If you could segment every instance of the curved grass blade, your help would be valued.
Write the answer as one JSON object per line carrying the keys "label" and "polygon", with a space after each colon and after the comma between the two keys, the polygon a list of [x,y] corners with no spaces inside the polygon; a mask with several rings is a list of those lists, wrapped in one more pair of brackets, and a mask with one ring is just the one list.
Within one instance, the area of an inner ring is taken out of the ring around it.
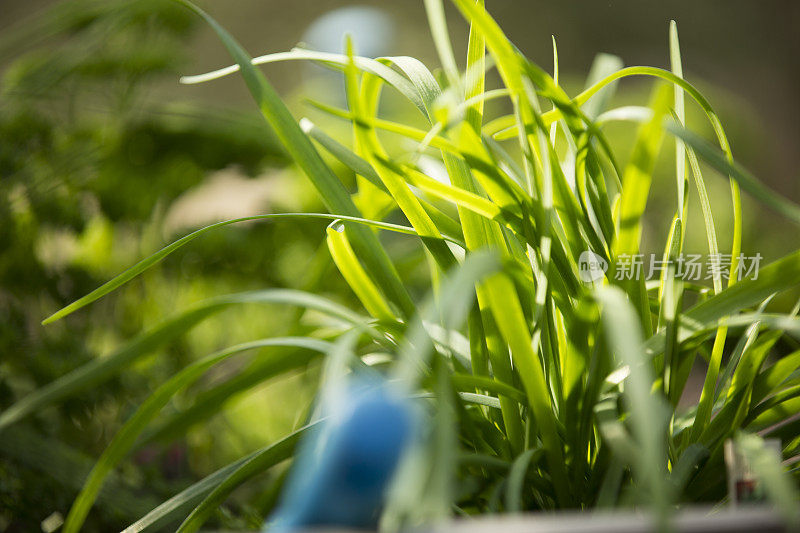
{"label": "curved grass blade", "polygon": [[777,388],[795,372],[800,366],[800,349],[783,357],[758,375],[754,381],[753,386],[753,402],[759,402]]}
{"label": "curved grass blade", "polygon": [[[707,191],[696,154],[691,148],[687,148],[686,150],[690,164],[691,174],[692,174],[703,214],[709,255],[716,257],[719,253],[714,219]],[[714,293],[719,293],[722,289],[722,283],[721,276],[715,272],[713,278]]]}
{"label": "curved grass blade", "polygon": [[521,404],[526,404],[527,400],[524,392],[514,387],[489,377],[456,373],[451,376],[451,380],[454,386],[459,389],[464,389],[477,388],[500,395],[508,396]]}
{"label": "curved grass blade", "polygon": [[[299,123],[303,131],[319,143],[332,155],[358,175],[362,176],[378,188],[388,194],[388,191],[378,175],[368,162],[328,135],[304,117]],[[450,235],[458,239],[463,239],[462,230],[460,226],[456,221],[422,198],[418,198],[423,208],[436,226],[440,228],[443,234]],[[464,247],[462,242],[458,242],[459,246]]]}
{"label": "curved grass blade", "polygon": [[233,465],[231,469],[225,471],[225,477],[218,483],[214,487],[194,510],[186,518],[177,531],[182,533],[197,531],[214,511],[228,496],[235,489],[246,481],[291,457],[296,445],[303,436],[314,428],[322,420],[318,420],[299,429],[280,440],[250,455]]}
{"label": "curved grass blade", "polygon": [[456,88],[460,87],[460,78],[457,65],[450,40],[443,4],[441,0],[424,0],[425,7],[433,40],[446,76],[451,87]]}
{"label": "curved grass blade", "polygon": [[369,324],[365,317],[327,299],[306,292],[284,289],[273,289],[233,294],[212,298],[164,322],[151,331],[142,334],[124,347],[105,357],[97,359],[36,390],[18,401],[0,414],[0,430],[58,401],[106,380],[155,348],[185,332],[203,320],[233,305],[252,303],[277,303],[313,309],[332,316],[363,330],[375,338],[382,337]]}
{"label": "curved grass blade", "polygon": [[[355,217],[322,213],[274,213],[233,219],[212,224],[191,233],[172,243],[134,265],[88,294],[63,308],[44,320],[41,324],[45,325],[56,321],[99,299],[133,279],[143,272],[159,263],[169,255],[193,240],[211,231],[228,225],[250,221],[286,218],[298,218],[340,220],[410,235],[417,235],[416,231],[410,227]],[[441,237],[456,244],[460,244],[460,240],[450,237]]]}
{"label": "curved grass blade", "polygon": [[173,442],[187,434],[190,429],[198,426],[225,408],[227,403],[235,397],[245,393],[263,383],[273,375],[272,363],[255,358],[252,363],[247,366],[240,372],[231,378],[219,384],[198,392],[190,405],[183,409],[167,410],[143,432],[137,444],[136,449],[140,449],[154,443],[166,443]]}
{"label": "curved grass blade", "polygon": [[[798,407],[800,407],[800,384],[795,384],[777,393],[751,409],[744,421],[744,425],[748,426],[753,423],[761,427],[774,421],[779,422],[790,418],[795,414],[799,412]],[[773,415],[761,418],[766,413]]]}
{"label": "curved grass blade", "polygon": [[[624,66],[621,58],[615,55],[604,53],[600,53],[595,56],[587,78],[586,84],[587,88],[591,86],[608,75],[619,70]],[[606,107],[616,90],[616,86],[612,84],[606,87],[583,104],[581,107],[586,116],[594,120],[601,112],[605,111]]]}
{"label": "curved grass blade", "polygon": [[458,147],[450,140],[440,135],[433,135],[429,132],[415,127],[400,123],[378,118],[362,116],[360,118],[347,110],[343,109],[313,100],[305,100],[315,108],[332,116],[353,122],[358,121],[369,127],[384,130],[421,143],[425,143],[425,146],[433,147],[448,153],[448,157],[451,155],[455,156],[462,155]]}
{"label": "curved grass blade", "polygon": [[[228,32],[204,11],[187,0],[174,0],[195,12],[210,25],[240,68],[245,82],[263,115],[295,162],[311,180],[329,212],[357,218],[361,215],[343,184],[325,163],[309,139],[303,132],[275,90],[262,73],[252,65],[250,57]],[[351,224],[347,229],[352,245],[370,273],[384,289],[387,295],[405,317],[413,314],[414,305],[395,268],[377,237],[369,228]]]}
{"label": "curved grass blade", "polygon": [[404,180],[389,168],[380,164],[378,157],[387,157],[374,129],[364,125],[360,118],[370,118],[377,110],[377,97],[380,86],[374,77],[365,76],[359,89],[358,71],[353,61],[353,46],[352,39],[348,37],[346,41],[347,54],[349,61],[345,68],[345,86],[349,106],[355,117],[353,124],[357,144],[369,163],[373,167],[395,201],[411,224],[423,238],[423,243],[440,268],[446,271],[456,263],[453,253],[441,239],[440,231],[427,214]]}
{"label": "curved grass blade", "polygon": [[[677,341],[680,345],[697,332],[704,329],[712,328],[721,321],[749,307],[757,305],[774,293],[780,293],[800,284],[800,250],[787,256],[761,269],[757,279],[746,279],[697,304],[682,314],[681,322],[677,335]],[[645,342],[645,352],[649,357],[663,353],[665,338],[663,331],[655,334]]]}
{"label": "curved grass blade", "polygon": [[[401,75],[378,60],[358,56],[354,56],[354,63],[360,70],[376,75],[405,96],[425,114],[425,108],[423,100],[414,85]],[[251,60],[252,65],[258,65],[291,60],[308,60],[336,66],[343,70],[348,60],[346,55],[295,48],[289,52],[282,52],[256,57]],[[211,81],[240,71],[240,66],[237,64],[199,75],[181,77],[180,82],[184,84],[195,84]]]}
{"label": "curved grass blade", "polygon": [[[724,393],[729,397],[734,394],[734,384],[730,381],[734,375],[734,370],[740,375],[738,367],[742,361],[747,361],[747,355],[756,342],[760,332],[761,324],[759,321],[754,321],[746,330],[737,343],[733,351],[729,357],[724,371],[718,382],[714,398],[715,404]],[[769,344],[768,350],[778,341],[782,333],[778,331],[765,333],[759,344]],[[765,301],[760,304],[756,310],[756,314],[764,312],[766,307],[773,298],[769,296]],[[754,375],[749,377],[748,382],[754,380],[756,376]],[[741,381],[741,377],[737,378]]]}
{"label": "curved grass blade", "polygon": [[502,220],[502,209],[494,203],[477,194],[456,186],[448,185],[432,178],[411,167],[396,165],[387,159],[381,161],[382,163],[397,169],[411,184],[431,195],[450,202],[479,216],[489,220]]}
{"label": "curved grass blade", "polygon": [[164,530],[166,526],[186,516],[190,510],[235,470],[260,451],[256,451],[219,469],[213,473],[199,481],[157,506],[141,518],[123,530],[122,533],[142,533],[157,530]]}
{"label": "curved grass blade", "polygon": [[522,511],[523,492],[525,477],[530,467],[535,465],[544,458],[544,451],[540,448],[533,448],[525,451],[516,458],[511,466],[506,483],[505,502],[506,510],[510,512],[518,512]]}
{"label": "curved grass blade", "polygon": [[[238,345],[225,349],[193,363],[182,370],[163,384],[151,395],[145,401],[115,435],[111,442],[96,463],[75,500],[67,516],[63,529],[64,533],[73,533],[80,530],[107,476],[134,446],[138,437],[147,425],[152,420],[177,392],[199,379],[206,371],[235,354],[259,348],[279,346],[289,346],[300,347],[320,353],[328,351],[332,345],[321,340],[303,337],[289,337],[258,340]],[[310,357],[302,359],[298,358],[287,361],[276,361],[276,371],[282,371],[307,363]]]}
{"label": "curved grass blade", "polygon": [[738,183],[741,188],[768,207],[797,224],[800,224],[800,206],[771,190],[743,167],[712,146],[700,136],[675,124],[668,124],[666,129],[695,150],[705,161],[720,172],[728,175]]}
{"label": "curved grass blade", "polygon": [[384,299],[382,294],[361,266],[352,249],[342,226],[336,223],[333,227],[327,227],[327,240],[330,252],[334,262],[345,279],[369,313],[374,317],[380,320],[396,320],[395,316]]}
{"label": "curved grass blade", "polygon": [[[677,202],[681,221],[685,228],[686,206],[685,198],[686,184],[686,152],[684,144],[679,141],[675,144],[676,170]],[[672,20],[669,28],[670,56],[671,70],[678,78],[683,78],[683,72],[676,21]],[[685,125],[685,105],[683,89],[676,85],[674,87],[674,111],[678,121],[681,125]]]}

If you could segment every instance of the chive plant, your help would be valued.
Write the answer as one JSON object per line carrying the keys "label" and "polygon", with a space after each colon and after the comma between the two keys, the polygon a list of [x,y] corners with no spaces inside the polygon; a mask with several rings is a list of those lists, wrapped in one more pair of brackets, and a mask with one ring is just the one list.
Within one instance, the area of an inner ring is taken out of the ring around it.
{"label": "chive plant", "polygon": [[[210,16],[187,1],[178,0],[208,21],[234,59],[235,66],[182,81],[197,84],[239,71],[263,115],[301,171],[314,184],[330,214],[272,214],[217,223],[181,238],[45,320],[52,323],[111,292],[202,234],[243,220],[301,217],[330,219],[326,237],[332,260],[364,308],[350,309],[313,293],[274,289],[221,296],[184,311],[117,352],[77,370],[28,396],[0,415],[1,428],[114,375],[154,348],[228,307],[248,303],[280,303],[327,314],[341,323],[340,334],[260,339],[223,350],[192,363],[153,392],[117,433],[87,478],[66,519],[64,532],[78,532],[108,475],[142,442],[171,398],[214,366],[241,353],[271,346],[295,346],[290,355],[267,355],[261,380],[302,367],[315,358],[335,355],[353,368],[371,366],[364,355],[380,353],[390,362],[372,367],[416,391],[431,417],[430,434],[400,473],[382,518],[386,528],[462,514],[647,505],[665,521],[676,504],[725,500],[724,441],[742,436],[753,454],[761,453],[758,435],[781,439],[784,459],[800,454],[800,364],[798,307],[784,314],[768,311],[769,300],[800,285],[800,250],[761,268],[756,276],[740,279],[742,227],[741,189],[798,225],[800,207],[771,191],[735,162],[723,127],[707,98],[683,77],[676,26],[669,26],[670,70],[651,67],[622,67],[616,59],[600,55],[587,89],[570,97],[558,82],[557,65],[553,76],[521,54],[485,9],[483,0],[452,0],[470,25],[468,55],[462,68],[452,52],[441,0],[424,0],[442,69],[439,76],[413,57],[358,57],[349,37],[342,55],[301,49],[252,59]],[[306,426],[222,468],[163,503],[127,530],[149,531],[182,519],[179,531],[196,531],[239,485],[292,456],[296,442],[317,423],[311,415]],[[287,60],[314,61],[341,72],[346,86],[347,109],[316,103],[316,107],[352,125],[352,143],[331,137],[308,119],[296,120],[256,65]],[[641,253],[642,225],[658,155],[667,136],[675,138],[675,212],[659,256],[665,266],[657,280],[620,276],[626,259]],[[412,295],[378,237],[391,231],[416,240],[429,261],[430,291],[422,300]],[[709,256],[730,255],[730,264],[716,269],[709,289],[682,276],[679,262],[689,228],[705,232]],[[757,464],[768,492],[790,519],[797,500],[797,470],[788,473],[765,452]],[[652,79],[654,88],[649,104],[608,109],[608,92],[617,80],[634,76]],[[730,182],[732,226],[717,227],[699,162]],[[428,124],[423,129],[377,116],[383,89],[406,97]],[[621,121],[638,130],[629,159],[621,162],[604,128]],[[679,404],[694,364],[702,358],[708,366],[697,405]],[[697,106],[712,128],[713,144],[685,127],[685,105]],[[358,175],[358,191],[349,190],[322,157],[324,153]],[[364,218],[364,196],[390,204],[381,220]],[[438,158],[449,179],[436,179],[425,172],[422,158]],[[411,150],[389,150],[378,132],[390,132],[406,140]],[[704,224],[687,223],[689,196],[699,198]],[[488,100],[505,100],[511,113],[488,117],[483,114]],[[497,69],[502,86],[486,90],[486,71]],[[716,231],[724,231],[732,249],[720,251]],[[384,221],[394,213],[408,225]],[[586,256],[595,268],[586,279]]]}

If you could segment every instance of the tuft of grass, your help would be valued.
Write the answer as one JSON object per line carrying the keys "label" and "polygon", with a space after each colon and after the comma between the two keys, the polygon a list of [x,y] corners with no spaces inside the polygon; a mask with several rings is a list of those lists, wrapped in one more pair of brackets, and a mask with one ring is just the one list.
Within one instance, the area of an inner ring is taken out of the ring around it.
{"label": "tuft of grass", "polygon": [[[451,511],[466,513],[651,505],[666,523],[674,504],[722,501],[725,489],[722,449],[725,440],[744,433],[783,437],[785,459],[798,454],[796,413],[800,399],[798,350],[767,364],[779,340],[795,347],[800,325],[796,312],[772,313],[764,301],[800,286],[800,250],[761,269],[758,278],[735,281],[742,231],[740,188],[798,224],[800,207],[771,191],[734,161],[725,131],[709,101],[683,77],[676,25],[669,26],[670,70],[641,66],[623,67],[617,58],[599,55],[589,87],[570,97],[556,79],[516,50],[480,0],[452,0],[470,25],[468,56],[461,71],[451,48],[441,0],[424,1],[444,73],[439,77],[420,62],[408,57],[366,58],[357,56],[349,37],[343,55],[299,50],[252,59],[209,15],[187,1],[177,0],[208,21],[237,65],[182,81],[197,84],[239,71],[260,110],[302,172],[312,181],[331,214],[264,215],[328,218],[327,240],[333,261],[363,306],[365,315],[311,294],[274,290],[220,297],[181,315],[111,357],[88,365],[27,397],[0,416],[0,429],[122,371],[142,354],[231,304],[278,301],[336,316],[355,356],[352,365],[371,365],[360,357],[377,352],[390,355],[388,366],[373,367],[409,384],[433,414],[432,435],[416,459],[419,463],[388,502],[385,524],[399,525],[434,520]],[[665,260],[681,255],[687,231],[704,231],[710,254],[718,254],[717,232],[732,236],[730,276],[714,275],[713,290],[699,290],[667,268],[655,284],[615,277],[622,256],[640,253],[642,227],[658,156],[666,137],[674,136],[677,206],[663,247]],[[174,394],[216,363],[244,349],[290,344],[308,355],[294,360],[274,359],[258,380],[290,371],[321,351],[336,352],[320,337],[262,340],[224,350],[189,366],[158,389],[125,424],[93,469],[65,522],[64,532],[78,532],[105,479],[125,458]],[[315,106],[353,125],[353,147],[328,135],[308,119],[297,122],[256,64],[288,60],[311,60],[343,72],[349,109]],[[160,505],[127,530],[146,531],[183,519],[180,531],[196,531],[236,487],[289,456],[303,430],[230,464]],[[428,260],[430,286],[425,305],[417,305],[379,239],[376,229],[398,232],[416,240]],[[372,187],[392,200],[388,216],[407,221],[409,226],[364,218],[353,195],[322,158],[321,149],[360,177],[359,187]],[[138,275],[191,240],[235,220],[203,228],[167,246],[44,321],[49,323],[79,310]],[[699,160],[731,182],[732,227],[717,228]],[[608,109],[609,96],[618,80],[645,75],[656,82],[650,105]],[[425,130],[377,116],[378,104],[384,87],[404,96],[429,124]],[[769,462],[770,495],[790,516],[798,480]],[[620,120],[639,128],[630,159],[622,166],[604,127]],[[698,405],[678,405],[697,356],[709,363]],[[611,266],[603,278],[589,284],[580,278],[579,256],[589,249]],[[685,127],[685,105],[698,105],[714,131],[716,146]],[[686,220],[692,182],[703,212],[703,228]],[[419,157],[436,158],[447,172],[447,183],[426,175]],[[484,104],[489,99],[505,101],[509,113],[486,118]],[[487,90],[486,70],[497,68],[503,86]],[[382,131],[405,139],[403,150],[386,146]],[[726,340],[733,335],[742,340],[724,365]],[[754,455],[759,440],[744,439]]]}

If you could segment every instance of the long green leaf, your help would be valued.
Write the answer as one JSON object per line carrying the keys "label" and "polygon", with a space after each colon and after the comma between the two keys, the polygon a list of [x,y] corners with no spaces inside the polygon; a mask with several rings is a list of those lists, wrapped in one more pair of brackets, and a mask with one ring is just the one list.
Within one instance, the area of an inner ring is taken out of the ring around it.
{"label": "long green leaf", "polygon": [[[138,436],[146,426],[171,399],[179,391],[199,379],[206,371],[235,354],[260,348],[279,346],[295,346],[322,353],[330,350],[330,344],[316,339],[297,337],[267,339],[240,344],[218,352],[191,364],[163,384],[141,405],[130,419],[124,424],[96,463],[75,500],[67,516],[63,530],[67,533],[76,532],[80,530],[107,476],[135,445]],[[276,372],[305,364],[311,357],[298,358],[292,353],[293,359],[288,361],[276,361]]]}
{"label": "long green leaf", "polygon": [[231,492],[246,481],[291,457],[294,450],[301,437],[310,431],[320,421],[318,421],[301,428],[275,443],[249,456],[228,473],[226,477],[219,483],[215,487],[186,518],[177,530],[179,533],[196,532],[221,503],[223,503]]}
{"label": "long green leaf", "polygon": [[[252,65],[252,59],[227,31],[205,12],[187,0],[173,0],[188,7],[199,15],[210,25],[240,68],[245,82],[265,118],[296,163],[309,178],[317,189],[322,200],[332,213],[353,217],[361,216],[345,187],[325,163],[264,75]],[[392,301],[404,315],[412,315],[414,306],[394,267],[376,236],[368,229],[362,226],[348,226],[352,244],[372,275],[376,278]]]}
{"label": "long green leaf", "polygon": [[144,333],[120,349],[109,355],[90,362],[24,397],[0,414],[0,432],[5,427],[78,392],[108,379],[141,357],[151,352],[160,345],[184,333],[205,319],[233,305],[252,303],[273,303],[291,305],[313,309],[337,318],[358,328],[363,328],[373,336],[381,336],[369,327],[365,318],[345,307],[318,296],[300,291],[281,289],[273,289],[232,294],[213,298],[164,322],[151,331]]}
{"label": "long green leaf", "polygon": [[[258,215],[222,221],[199,229],[177,240],[137,263],[88,294],[63,308],[44,320],[41,324],[45,325],[56,321],[99,299],[118,288],[150,268],[158,264],[168,256],[193,240],[209,232],[222,227],[243,222],[287,218],[298,218],[340,220],[360,224],[411,235],[416,235],[415,231],[411,228],[404,226],[377,221],[367,220],[360,217],[355,217],[322,213],[273,213],[275,214]],[[452,241],[459,242],[459,240],[447,237]]]}
{"label": "long green leaf", "polygon": [[666,482],[666,471],[667,453],[665,439],[668,419],[665,399],[651,391],[654,378],[651,373],[647,359],[643,356],[641,332],[633,308],[619,289],[606,288],[596,294],[603,307],[602,318],[609,347],[620,363],[628,366],[630,374],[625,383],[624,391],[633,421],[633,429],[638,445],[635,458],[635,467],[642,482],[659,513],[661,520],[666,520],[672,497]]}

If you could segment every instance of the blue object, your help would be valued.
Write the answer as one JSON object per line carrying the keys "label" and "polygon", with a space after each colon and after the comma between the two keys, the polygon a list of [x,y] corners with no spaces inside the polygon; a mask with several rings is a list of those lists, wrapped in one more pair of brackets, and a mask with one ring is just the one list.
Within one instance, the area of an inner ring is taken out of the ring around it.
{"label": "blue object", "polygon": [[376,528],[387,490],[403,452],[410,442],[413,431],[413,413],[410,401],[393,391],[384,381],[373,381],[368,382],[360,381],[345,387],[330,409],[318,430],[301,443],[301,448],[290,473],[282,499],[276,512],[266,524],[264,530],[273,533],[285,533],[305,528],[332,527],[367,529]]}

